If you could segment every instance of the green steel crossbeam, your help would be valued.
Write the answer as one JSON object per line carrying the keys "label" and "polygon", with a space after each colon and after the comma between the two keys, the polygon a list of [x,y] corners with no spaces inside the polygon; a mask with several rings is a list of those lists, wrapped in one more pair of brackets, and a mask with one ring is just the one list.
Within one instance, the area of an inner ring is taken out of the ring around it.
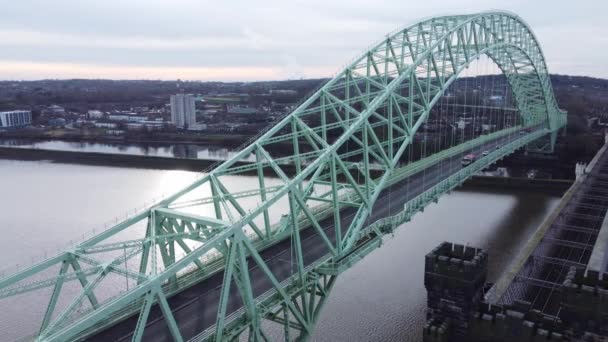
{"label": "green steel crossbeam", "polygon": [[[252,340],[268,340],[262,323],[265,318],[283,324],[285,337],[309,338],[337,274],[351,266],[381,244],[382,236],[483,167],[523,146],[548,135],[546,146],[553,146],[555,133],[566,123],[566,114],[557,107],[543,54],[532,31],[519,17],[504,11],[432,18],[390,34],[357,58],[292,112],[229,160],[216,167],[197,181],[140,213],[48,260],[0,280],[0,299],[46,287],[52,289],[38,335],[38,340],[63,341],[83,338],[135,314],[139,316],[132,335],[135,342],[146,339],[149,312],[158,305],[170,335],[178,342],[184,338],[169,304],[172,295],[219,272],[224,272],[215,318],[194,340],[224,340],[246,335]],[[520,115],[517,125],[453,146],[399,169],[400,162],[435,105],[462,72],[481,56],[488,56],[504,74]],[[402,213],[364,227],[377,199],[387,186],[474,147],[518,132],[524,128],[535,128],[514,141],[445,179],[410,201]],[[282,282],[260,250],[290,240],[292,273]],[[134,280],[132,287],[110,299],[99,301],[98,288],[110,275]],[[301,235],[306,229],[319,237],[328,253],[311,263],[307,258]],[[58,299],[70,282],[77,282],[81,289],[65,307],[59,308]],[[228,302],[233,300],[232,285],[236,287],[242,308],[230,313]],[[88,300],[91,309],[75,316],[75,309]],[[270,285],[261,296],[256,297],[263,279]],[[344,221],[346,207],[355,211],[354,217]],[[287,155],[275,154],[287,144],[291,145]],[[131,270],[128,261],[138,264],[138,270]],[[80,261],[92,267],[81,270]],[[243,176],[235,183],[229,179],[234,176]],[[286,166],[296,171],[293,175],[286,171]],[[255,156],[255,162],[247,164],[250,156]]]}

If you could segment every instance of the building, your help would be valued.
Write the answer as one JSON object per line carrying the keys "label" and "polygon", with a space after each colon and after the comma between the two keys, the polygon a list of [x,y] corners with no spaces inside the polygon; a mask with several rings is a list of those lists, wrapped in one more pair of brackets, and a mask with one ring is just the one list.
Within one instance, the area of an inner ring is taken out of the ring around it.
{"label": "building", "polygon": [[103,118],[104,114],[102,111],[96,110],[89,110],[87,113],[87,118],[91,120]]}
{"label": "building", "polygon": [[127,123],[126,125],[126,129],[129,131],[140,131],[144,129],[144,125],[141,123]]}
{"label": "building", "polygon": [[119,126],[118,125],[117,123],[97,122],[96,122],[95,121],[94,126],[98,128],[104,128],[115,129]]}
{"label": "building", "polygon": [[179,94],[175,95],[172,95],[170,100],[171,106],[171,122],[177,127],[181,128],[192,125],[196,123],[195,100],[194,95],[184,94]]}
{"label": "building", "polygon": [[471,121],[466,119],[468,118],[462,118],[462,117],[456,122],[457,124],[458,129],[465,129],[466,127],[470,122]]}
{"label": "building", "polygon": [[8,128],[23,127],[31,124],[32,120],[31,111],[25,110],[16,110],[12,111],[6,111],[0,112],[0,128]]}
{"label": "building", "polygon": [[501,95],[490,95],[488,99],[490,104],[493,105],[503,105],[504,103],[504,97]]}
{"label": "building", "polygon": [[47,108],[51,115],[65,115],[66,113],[65,108],[62,107],[57,105],[52,105]]}
{"label": "building", "polygon": [[227,114],[240,115],[251,115],[259,113],[257,112],[259,111],[255,108],[245,107],[228,107],[227,112]]}
{"label": "building", "polygon": [[275,90],[270,90],[270,94],[273,95],[296,96],[299,93],[295,90],[283,89],[273,89]]}
{"label": "building", "polygon": [[116,114],[111,114],[109,115],[108,116],[108,120],[113,121],[138,122],[147,121],[147,116],[128,115]]}
{"label": "building", "polygon": [[165,123],[163,122],[151,121],[143,121],[139,122],[131,122],[126,124],[126,129],[130,131],[140,131],[144,130],[149,131],[159,131],[164,129],[165,127]]}
{"label": "building", "polygon": [[49,125],[47,126],[56,127],[63,127],[65,126],[67,122],[66,119],[62,118],[52,118],[54,119],[49,119],[47,123]]}
{"label": "building", "polygon": [[188,128],[189,131],[202,131],[207,129],[207,125],[205,124],[192,124],[194,125],[189,125]]}
{"label": "building", "polygon": [[145,121],[141,122],[144,126],[145,129],[149,131],[159,131],[164,129],[166,125],[165,122],[159,121]]}

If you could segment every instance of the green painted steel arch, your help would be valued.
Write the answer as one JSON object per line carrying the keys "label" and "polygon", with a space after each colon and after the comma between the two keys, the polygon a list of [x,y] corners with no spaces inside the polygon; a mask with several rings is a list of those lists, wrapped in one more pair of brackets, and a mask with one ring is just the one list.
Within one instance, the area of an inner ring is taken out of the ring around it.
{"label": "green painted steel arch", "polygon": [[[425,20],[392,33],[357,58],[311,98],[321,97],[324,92],[331,92],[345,85],[344,79],[371,62],[373,71],[365,76],[381,79],[389,79],[394,89],[405,88],[408,81],[408,75],[429,76],[438,79],[449,79],[456,75],[473,60],[481,54],[485,54],[492,58],[507,77],[522,113],[528,123],[546,120],[550,130],[557,130],[565,124],[565,113],[558,108],[553,92],[549,75],[542,50],[534,34],[526,23],[516,15],[506,12],[488,12],[478,14],[440,17]],[[442,94],[448,83],[432,85],[430,94]],[[387,69],[375,68],[378,64],[388,65]],[[420,74],[421,70],[432,71],[429,75]],[[300,110],[311,110],[305,104]],[[394,79],[396,69],[399,75]],[[424,89],[419,92],[428,95]],[[409,49],[410,54],[403,59]]]}
{"label": "green painted steel arch", "polygon": [[[526,126],[542,124],[551,131],[556,131],[565,124],[565,113],[558,108],[553,92],[544,56],[536,38],[526,23],[517,16],[507,12],[488,12],[478,14],[440,17],[428,19],[392,33],[359,56],[284,120],[284,125],[297,117],[302,121],[314,116],[326,117],[328,111],[338,109],[349,126],[338,139],[332,142],[332,149],[338,150],[342,144],[367,131],[366,127],[378,122],[377,117],[392,121],[395,116],[403,118],[399,132],[393,127],[388,128],[393,134],[384,141],[380,141],[375,159],[379,160],[386,156],[393,161],[398,159],[417,131],[426,120],[432,108],[448,87],[468,65],[478,57],[485,54],[495,61],[507,78]],[[347,249],[353,246],[360,226],[369,213],[369,208],[363,206],[355,219],[342,247]],[[372,158],[362,151],[370,146],[359,144],[362,149],[358,151],[362,160]],[[398,150],[391,150],[394,142],[403,142]],[[390,174],[394,166],[387,163],[386,174]],[[327,120],[321,120],[320,131],[325,134],[323,123]],[[357,153],[351,153],[340,157],[353,157]],[[317,129],[313,123],[310,128]]]}
{"label": "green painted steel arch", "polygon": [[[340,270],[349,267],[379,242],[368,237],[373,233],[377,239],[386,232],[366,223],[379,195],[394,178],[399,161],[433,106],[464,69],[479,56],[488,55],[506,75],[525,125],[545,128],[517,137],[519,141],[502,147],[473,166],[480,168],[544,134],[556,131],[565,124],[565,114],[557,107],[543,53],[532,31],[519,17],[504,11],[442,17],[425,20],[390,34],[359,56],[287,116],[257,137],[233,157],[214,168],[190,185],[139,213],[56,256],[16,274],[0,279],[0,299],[47,287],[54,287],[38,335],[40,340],[61,341],[78,339],[122,320],[129,315],[140,315],[134,330],[134,340],[146,339],[146,321],[153,303],[158,302],[174,340],[183,339],[166,299],[183,287],[204,281],[204,277],[220,270],[225,271],[215,321],[203,326],[202,339],[229,339],[248,329],[256,340],[263,337],[261,318],[277,317],[276,307],[290,314],[304,337],[311,333],[324,299],[315,304],[314,296],[326,296]],[[96,285],[109,275],[133,278],[137,285],[107,301],[97,302]],[[258,250],[288,239],[294,260],[287,268],[273,270],[273,259],[266,259]],[[471,175],[474,170],[467,167],[457,180],[437,188],[427,197],[425,191],[413,199],[421,199],[400,216],[405,218]],[[82,283],[83,292],[71,299],[69,306],[58,316],[55,307],[65,280]],[[313,262],[306,257],[300,234],[303,228],[319,236],[319,246],[326,254]],[[227,187],[226,176],[257,174],[257,179],[241,183],[238,189]],[[145,233],[132,240],[120,241],[121,234],[139,223],[146,223]],[[233,277],[238,289],[242,310],[231,312],[228,308]],[[125,253],[107,260],[92,260],[86,254],[124,248]],[[58,277],[26,283],[54,266],[60,267]],[[68,273],[68,264],[78,271],[79,260],[91,264],[90,274]],[[249,263],[255,263],[266,282],[250,278]],[[88,298],[93,309],[78,316],[75,310]],[[486,142],[514,131],[505,129],[479,139]],[[140,265],[137,271],[121,267],[131,257]],[[431,165],[446,157],[437,153],[426,158]],[[180,277],[193,268],[200,270],[196,277]],[[184,247],[184,238],[200,243],[194,247]],[[321,228],[319,222],[333,218],[333,224]],[[175,251],[179,246],[186,255],[177,259]],[[341,220],[345,208],[353,215]],[[267,288],[253,290],[261,283],[270,284]],[[201,205],[209,205],[209,210],[199,210]]]}

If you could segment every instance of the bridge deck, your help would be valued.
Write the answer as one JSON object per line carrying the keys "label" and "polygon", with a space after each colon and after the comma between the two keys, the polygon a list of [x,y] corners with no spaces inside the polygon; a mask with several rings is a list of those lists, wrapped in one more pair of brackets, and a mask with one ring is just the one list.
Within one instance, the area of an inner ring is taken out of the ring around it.
{"label": "bridge deck", "polygon": [[[223,280],[223,272],[219,271],[203,281],[173,296],[168,300],[183,337],[188,340],[204,330],[214,325],[218,308],[219,297]],[[365,226],[379,219],[397,214],[403,210],[405,203],[461,169],[461,155],[459,154],[434,165],[399,182],[383,190],[375,204],[372,215],[367,219]],[[261,256],[279,281],[283,281],[296,272],[296,266],[290,239],[286,239],[261,252]],[[302,246],[304,254],[305,264],[309,265],[318,260],[327,257],[329,253],[319,235],[312,229],[304,229],[302,233]],[[126,341],[130,339],[137,322],[137,316],[133,316],[88,338],[91,341]],[[148,341],[164,341],[171,340],[170,334],[159,308],[155,305],[150,313],[143,340]],[[254,296],[259,296],[272,288],[271,283],[253,262],[249,268]],[[487,143],[465,153],[480,153],[485,150],[494,150],[497,145],[503,145],[521,138],[520,134],[512,134]],[[243,306],[233,282],[227,310],[228,314],[236,311]],[[332,216],[319,222],[331,241],[335,242],[334,221]],[[343,230],[347,228],[355,213],[352,207],[341,211],[341,219]]]}
{"label": "bridge deck", "polygon": [[[512,304],[517,300],[528,301],[536,309],[550,316],[558,316],[560,308],[560,288],[571,266],[575,266],[585,268],[592,260],[592,251],[596,254],[598,264],[605,268],[605,253],[608,243],[608,235],[606,225],[606,212],[608,208],[608,145],[604,145],[587,169],[587,174],[576,181],[553,213],[530,240],[520,258],[496,285],[494,290],[500,292],[489,300],[504,304]],[[510,282],[506,288],[504,282]]]}

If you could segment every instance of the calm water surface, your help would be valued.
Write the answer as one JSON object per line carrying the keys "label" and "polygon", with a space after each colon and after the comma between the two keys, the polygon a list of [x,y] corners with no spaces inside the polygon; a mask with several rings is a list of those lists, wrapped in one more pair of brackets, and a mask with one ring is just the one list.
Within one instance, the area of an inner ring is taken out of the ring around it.
{"label": "calm water surface", "polygon": [[[424,255],[442,241],[448,240],[484,248],[490,252],[489,281],[495,280],[536,227],[558,202],[558,197],[521,191],[483,191],[465,187],[445,196],[397,230],[394,236],[385,238],[383,246],[375,251],[339,277],[319,320],[313,340],[318,341],[421,341],[421,329],[425,319],[426,295],[423,283]],[[32,258],[51,254],[71,240],[81,240],[83,234],[89,234],[94,227],[99,231],[107,221],[124,214],[125,210],[139,207],[164,193],[170,193],[199,177],[197,173],[182,171],[166,171],[0,160],[0,226],[3,232],[0,259],[7,266],[17,263],[31,263]],[[12,322],[0,322],[0,341],[6,340],[5,329],[28,329],[26,323],[16,325]],[[3,317],[16,315],[7,311]],[[16,312],[27,309],[18,308]]]}

